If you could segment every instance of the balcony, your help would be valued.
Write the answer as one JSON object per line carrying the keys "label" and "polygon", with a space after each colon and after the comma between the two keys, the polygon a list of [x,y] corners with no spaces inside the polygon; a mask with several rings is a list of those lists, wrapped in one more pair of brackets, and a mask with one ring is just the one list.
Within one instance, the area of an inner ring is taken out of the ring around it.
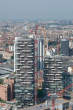
{"label": "balcony", "polygon": [[33,58],[33,56],[27,56],[27,58]]}
{"label": "balcony", "polygon": [[16,55],[20,55],[20,53],[16,53]]}

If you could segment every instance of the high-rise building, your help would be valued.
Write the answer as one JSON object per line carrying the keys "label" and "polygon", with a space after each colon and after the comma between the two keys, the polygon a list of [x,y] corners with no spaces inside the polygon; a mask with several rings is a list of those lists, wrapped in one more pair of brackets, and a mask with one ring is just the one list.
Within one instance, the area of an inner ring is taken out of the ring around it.
{"label": "high-rise building", "polygon": [[[67,90],[65,90],[64,94],[63,92],[63,97],[67,99],[70,99],[71,98],[71,94],[70,94],[72,90],[72,78],[70,77],[73,77],[69,74],[71,73],[69,73],[66,71],[62,73],[62,78],[63,84],[63,88],[67,88]],[[69,87],[69,88],[68,89],[68,87]]]}
{"label": "high-rise building", "polygon": [[39,70],[43,70],[43,63],[44,51],[44,40],[45,39],[41,38],[39,39],[38,40],[38,68]]}
{"label": "high-rise building", "polygon": [[28,106],[34,105],[35,101],[35,69],[34,62],[35,64],[35,59],[34,54],[35,56],[34,45],[34,40],[33,38],[17,37],[15,39],[14,55],[15,59],[14,57],[15,61],[13,62],[15,62],[14,67],[16,75],[15,86],[15,97],[17,102],[17,106],[23,108],[21,107]]}
{"label": "high-rise building", "polygon": [[63,39],[61,41],[61,54],[64,56],[69,56],[69,40]]}
{"label": "high-rise building", "polygon": [[68,65],[67,61],[68,62],[67,58],[64,57],[66,56],[55,56],[51,57],[45,57],[44,62],[44,88],[46,92],[46,94],[51,93],[56,93],[61,90],[63,89],[62,72],[63,73],[66,69],[67,71],[67,63]]}

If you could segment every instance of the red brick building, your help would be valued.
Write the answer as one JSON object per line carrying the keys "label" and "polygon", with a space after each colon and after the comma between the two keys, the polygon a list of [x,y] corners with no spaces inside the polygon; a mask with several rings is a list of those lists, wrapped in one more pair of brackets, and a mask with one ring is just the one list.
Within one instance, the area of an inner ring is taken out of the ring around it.
{"label": "red brick building", "polygon": [[8,91],[8,85],[4,85],[0,84],[0,98],[3,100],[7,101],[8,99],[7,93]]}
{"label": "red brick building", "polygon": [[13,99],[14,97],[14,80],[12,79],[5,79],[4,82],[4,84],[0,84],[0,98],[3,100],[8,101]]}

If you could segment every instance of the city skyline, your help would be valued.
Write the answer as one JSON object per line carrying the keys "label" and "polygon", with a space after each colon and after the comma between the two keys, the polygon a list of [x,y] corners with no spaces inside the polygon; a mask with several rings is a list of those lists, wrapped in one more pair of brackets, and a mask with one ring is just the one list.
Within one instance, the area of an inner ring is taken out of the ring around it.
{"label": "city skyline", "polygon": [[32,23],[31,20],[23,22],[24,21],[18,22],[18,19],[15,23],[14,20],[12,20],[14,21],[0,22],[0,110],[6,109],[7,110],[11,110],[9,109],[16,110],[44,110],[48,109],[57,110],[67,110],[72,110],[73,108],[73,57],[73,22],[72,20],[68,21],[64,20],[58,21],[60,20],[54,21],[45,21],[39,20],[36,22],[32,20]]}
{"label": "city skyline", "polygon": [[43,0],[29,0],[31,1],[27,0],[28,1],[24,0],[20,1],[21,0],[17,1],[19,0],[5,0],[7,1],[3,0],[0,0],[0,20],[8,20],[23,19],[29,20],[41,19],[46,20],[46,19],[50,20],[54,20],[59,19],[59,20],[64,19],[72,19],[73,17],[72,15],[73,11],[73,5],[72,7],[73,1],[71,0],[48,0],[44,1],[46,0],[41,1]]}

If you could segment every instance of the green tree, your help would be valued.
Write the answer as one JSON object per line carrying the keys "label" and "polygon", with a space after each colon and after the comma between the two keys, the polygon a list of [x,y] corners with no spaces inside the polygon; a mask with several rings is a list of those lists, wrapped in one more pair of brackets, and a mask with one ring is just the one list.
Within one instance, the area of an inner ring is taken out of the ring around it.
{"label": "green tree", "polygon": [[3,82],[3,79],[0,79],[0,84],[3,84],[4,80]]}
{"label": "green tree", "polygon": [[11,60],[15,59],[14,58],[14,56],[11,56]]}
{"label": "green tree", "polygon": [[5,101],[0,98],[0,102],[2,103],[6,103],[6,101]]}
{"label": "green tree", "polygon": [[41,90],[38,90],[37,95],[38,101],[39,103],[43,101],[45,94],[43,89],[39,89]]}

